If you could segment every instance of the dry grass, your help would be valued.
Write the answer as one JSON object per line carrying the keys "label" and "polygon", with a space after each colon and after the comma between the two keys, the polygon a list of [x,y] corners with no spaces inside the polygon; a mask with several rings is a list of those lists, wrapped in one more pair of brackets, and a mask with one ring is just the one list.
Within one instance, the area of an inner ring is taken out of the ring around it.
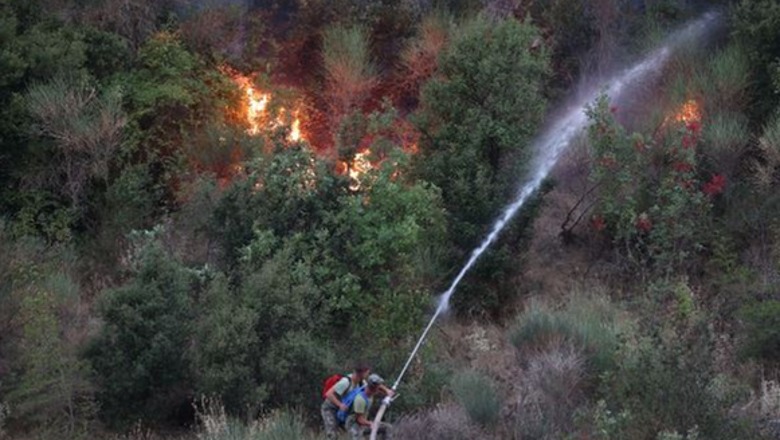
{"label": "dry grass", "polygon": [[196,414],[200,427],[196,435],[197,440],[316,440],[316,436],[307,430],[302,418],[293,411],[276,411],[249,423],[244,423],[227,415],[220,399],[203,397],[195,406]]}
{"label": "dry grass", "polygon": [[574,293],[562,307],[554,308],[540,302],[533,302],[524,313],[519,316],[516,324],[510,332],[510,340],[524,356],[532,356],[550,349],[554,349],[564,343],[573,345],[585,355],[588,372],[592,375],[597,375],[613,366],[615,352],[619,344],[620,333],[625,330],[620,312],[606,296],[582,294]]}
{"label": "dry grass", "polygon": [[752,174],[754,183],[761,189],[769,189],[775,180],[775,170],[780,164],[780,115],[777,115],[770,120],[764,129],[763,135],[759,138],[758,145],[761,152],[761,160],[755,160],[752,166]]}
{"label": "dry grass", "polygon": [[433,76],[437,68],[439,55],[446,46],[449,40],[453,25],[453,18],[444,12],[434,12],[424,18],[418,30],[418,34],[405,49],[401,54],[401,63],[404,73],[399,84],[406,93],[417,94],[422,84]]}
{"label": "dry grass", "polygon": [[511,420],[515,434],[523,438],[559,438],[573,429],[573,416],[583,397],[582,387],[585,375],[584,358],[579,350],[568,344],[563,343],[531,356],[521,376],[521,385],[513,402],[508,410],[507,418]]}
{"label": "dry grass", "polygon": [[410,440],[471,440],[490,439],[491,437],[470,421],[464,410],[456,405],[445,405],[404,417],[394,424],[393,436],[397,439]]}

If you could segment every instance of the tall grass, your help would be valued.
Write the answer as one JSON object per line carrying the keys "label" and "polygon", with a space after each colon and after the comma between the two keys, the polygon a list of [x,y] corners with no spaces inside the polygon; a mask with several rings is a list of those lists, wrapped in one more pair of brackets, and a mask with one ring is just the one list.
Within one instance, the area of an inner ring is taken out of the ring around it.
{"label": "tall grass", "polygon": [[753,179],[759,188],[768,188],[773,184],[774,180],[775,169],[780,165],[780,113],[777,113],[769,122],[765,127],[763,133],[758,142],[758,146],[761,152],[761,160],[756,160],[753,165]]}
{"label": "tall grass", "polygon": [[745,151],[750,135],[747,119],[740,114],[720,112],[709,118],[704,127],[704,136],[707,146],[704,152],[712,161],[717,170],[726,173],[729,177],[734,174]]}
{"label": "tall grass", "polygon": [[578,349],[582,350],[586,357],[588,369],[593,373],[597,374],[611,368],[615,361],[614,356],[619,343],[620,327],[619,312],[605,296],[574,295],[561,309],[555,309],[541,303],[532,303],[527,311],[520,315],[515,325],[510,331],[510,342],[522,352],[528,353],[539,352],[551,347],[553,343],[567,343]]}
{"label": "tall grass", "polygon": [[316,440],[316,436],[308,431],[302,417],[290,410],[278,411],[270,414],[265,417],[249,423],[244,423],[228,415],[219,399],[203,398],[196,406],[197,415],[201,428],[197,435],[197,440]]}
{"label": "tall grass", "polygon": [[424,17],[418,29],[417,35],[401,53],[401,62],[404,73],[402,80],[402,86],[410,92],[417,92],[423,82],[433,76],[437,68],[439,55],[446,46],[454,26],[454,20],[449,13],[437,10]]}
{"label": "tall grass", "polygon": [[520,389],[516,403],[518,410],[512,413],[513,430],[519,438],[560,438],[573,429],[574,415],[583,398],[582,386],[584,377],[584,363],[580,350],[565,343],[531,355],[519,381]]}
{"label": "tall grass", "polygon": [[750,83],[750,62],[743,47],[736,44],[731,44],[721,51],[715,54],[708,64],[709,66],[710,82],[714,88],[712,97],[717,99],[718,103],[728,108],[737,108],[746,103],[746,93]]}
{"label": "tall grass", "polygon": [[500,401],[493,382],[489,377],[481,373],[474,371],[466,371],[454,376],[451,383],[452,390],[458,401],[465,410],[471,420],[484,427],[490,427],[495,425],[498,421],[500,413]]}
{"label": "tall grass", "polygon": [[323,36],[323,44],[322,53],[326,79],[326,98],[330,101],[331,110],[338,117],[345,115],[351,109],[362,104],[369,96],[371,91],[378,83],[377,69],[371,59],[368,32],[362,26],[348,27],[335,26],[326,30]]}

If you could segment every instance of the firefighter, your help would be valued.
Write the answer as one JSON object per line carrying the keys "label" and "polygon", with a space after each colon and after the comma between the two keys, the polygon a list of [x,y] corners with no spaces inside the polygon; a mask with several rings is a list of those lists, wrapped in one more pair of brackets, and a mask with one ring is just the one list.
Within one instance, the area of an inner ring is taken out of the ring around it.
{"label": "firefighter", "polygon": [[[372,406],[376,402],[380,402],[381,399],[374,399],[380,394],[386,394],[392,397],[393,391],[384,385],[384,381],[378,374],[370,374],[367,380],[367,385],[362,392],[357,393],[351,406],[345,425],[353,440],[362,440],[371,433],[372,424],[368,417]],[[385,422],[381,422],[378,429],[379,437],[385,440],[390,440],[391,436],[391,425]]]}
{"label": "firefighter", "polygon": [[340,379],[325,392],[324,400],[321,406],[321,414],[323,421],[325,434],[328,440],[333,440],[337,438],[338,434],[339,422],[337,418],[337,414],[340,410],[346,412],[350,410],[342,401],[349,393],[356,389],[365,385],[365,380],[370,373],[370,367],[364,364],[357,364],[351,374],[344,376]]}

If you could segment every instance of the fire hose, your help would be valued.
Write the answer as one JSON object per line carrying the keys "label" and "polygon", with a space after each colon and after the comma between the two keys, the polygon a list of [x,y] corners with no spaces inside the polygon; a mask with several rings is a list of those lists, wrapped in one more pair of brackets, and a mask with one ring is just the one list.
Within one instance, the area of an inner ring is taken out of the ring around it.
{"label": "fire hose", "polygon": [[[441,302],[439,306],[421,335],[405,364],[398,376],[392,387],[392,391],[396,391],[402,379],[431,329],[436,320],[445,309],[445,308]],[[376,440],[377,434],[384,414],[390,405],[398,396],[397,392],[392,397],[386,396],[382,401],[382,403],[372,423],[370,438],[370,440]]]}

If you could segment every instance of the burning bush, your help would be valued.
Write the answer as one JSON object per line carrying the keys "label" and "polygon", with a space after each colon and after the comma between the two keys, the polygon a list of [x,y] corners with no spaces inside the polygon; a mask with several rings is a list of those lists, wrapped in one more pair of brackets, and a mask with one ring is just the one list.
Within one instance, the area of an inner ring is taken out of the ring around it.
{"label": "burning bush", "polygon": [[594,153],[591,178],[598,189],[598,198],[595,215],[603,221],[602,230],[607,232],[619,249],[625,250],[624,259],[638,270],[680,271],[693,262],[689,258],[696,249],[701,249],[700,241],[705,239],[699,225],[708,219],[711,207],[709,198],[700,182],[699,155],[698,151],[701,141],[701,114],[696,101],[687,100],[662,122],[662,135],[650,141],[640,134],[630,135],[616,122],[606,99],[602,98],[588,113],[592,121],[589,134]]}

